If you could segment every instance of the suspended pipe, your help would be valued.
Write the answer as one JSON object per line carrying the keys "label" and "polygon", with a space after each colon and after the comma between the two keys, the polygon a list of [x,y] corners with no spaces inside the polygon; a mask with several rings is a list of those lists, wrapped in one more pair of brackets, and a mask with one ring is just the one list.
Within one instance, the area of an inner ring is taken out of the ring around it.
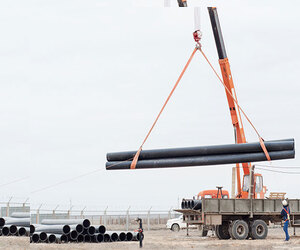
{"label": "suspended pipe", "polygon": [[[137,162],[136,169],[159,168],[187,167],[198,166],[226,164],[263,161],[267,161],[266,157],[264,153],[246,153],[242,154],[236,154],[216,155],[191,157],[171,158],[167,159],[145,160],[141,160]],[[290,150],[288,151],[274,151],[269,153],[271,160],[290,159],[295,157],[295,150]],[[130,169],[131,161],[125,162],[106,162],[106,170],[115,170]]]}
{"label": "suspended pipe", "polygon": [[[259,153],[263,151],[259,142],[254,143],[232,144],[221,145],[205,146],[178,148],[161,149],[147,150],[142,150],[139,156],[139,160],[146,160],[157,159],[172,158],[185,157],[202,156],[215,155],[228,154],[251,153]],[[294,150],[294,139],[284,139],[286,140],[264,141],[265,145],[268,151],[279,151]],[[107,153],[107,161],[115,162],[116,161],[125,161],[134,157],[137,151],[129,151],[127,152],[119,152]]]}

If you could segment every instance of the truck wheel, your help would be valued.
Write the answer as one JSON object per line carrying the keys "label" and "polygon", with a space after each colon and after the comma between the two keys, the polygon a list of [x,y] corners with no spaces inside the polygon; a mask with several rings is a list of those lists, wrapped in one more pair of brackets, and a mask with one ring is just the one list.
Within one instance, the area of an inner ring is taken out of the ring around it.
{"label": "truck wheel", "polygon": [[171,230],[175,232],[179,232],[180,230],[180,226],[176,223],[171,226]]}
{"label": "truck wheel", "polygon": [[206,237],[208,233],[208,230],[204,229],[202,229],[202,235],[201,233],[202,237]]}
{"label": "truck wheel", "polygon": [[235,239],[239,240],[243,240],[247,238],[249,233],[249,228],[247,223],[243,220],[237,220],[233,222],[232,226],[231,235],[232,233],[232,238]]}
{"label": "truck wheel", "polygon": [[230,239],[229,228],[229,223],[224,223],[221,225],[217,225],[216,228],[216,234],[219,239],[221,239],[225,240]]}
{"label": "truck wheel", "polygon": [[266,222],[262,220],[256,220],[252,223],[251,228],[251,238],[254,239],[265,239],[267,236],[268,232],[268,228]]}

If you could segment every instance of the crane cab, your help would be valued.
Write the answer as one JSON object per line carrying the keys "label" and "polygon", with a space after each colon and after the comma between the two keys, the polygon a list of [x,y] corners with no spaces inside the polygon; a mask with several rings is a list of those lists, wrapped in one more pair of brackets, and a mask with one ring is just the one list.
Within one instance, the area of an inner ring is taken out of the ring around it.
{"label": "crane cab", "polygon": [[[254,187],[253,194],[254,194],[253,197],[255,199],[264,199],[264,198],[266,191],[266,186],[263,186],[263,178],[261,174],[257,173],[254,174],[253,187]],[[240,198],[245,198],[247,199],[249,195],[250,187],[251,183],[250,179],[250,175],[244,175],[243,180],[242,197]]]}

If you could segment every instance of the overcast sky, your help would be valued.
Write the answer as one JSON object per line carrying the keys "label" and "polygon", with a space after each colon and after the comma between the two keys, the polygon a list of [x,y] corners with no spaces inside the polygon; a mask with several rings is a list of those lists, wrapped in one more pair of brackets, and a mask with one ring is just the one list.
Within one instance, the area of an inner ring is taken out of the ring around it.
{"label": "overcast sky", "polygon": [[[163,8],[164,0],[131,0],[127,6],[124,1],[104,1],[16,1],[2,2],[0,10],[0,126],[1,201],[6,201],[11,195],[16,200],[24,200],[30,195],[33,208],[42,203],[46,207],[53,208],[58,204],[68,206],[70,202],[77,207],[122,209],[129,206],[139,209],[166,209],[177,206],[178,198],[191,197],[203,189],[212,189],[219,185],[231,191],[231,165],[172,169],[126,171],[105,171],[106,152],[133,150],[138,148],[192,51],[195,45],[192,35],[194,24],[194,8],[176,8],[176,1],[171,1],[173,8]],[[201,27],[203,34],[202,45],[205,52],[219,71],[217,53],[206,7],[210,5],[217,6],[224,38],[239,101],[265,140],[291,138],[300,139],[299,97],[300,39],[299,12],[300,2],[291,0],[286,6],[280,1],[265,2],[259,1],[228,1],[189,1],[190,6],[201,5]],[[198,52],[160,119],[144,149],[208,145],[234,143],[233,131],[224,90]],[[270,191],[286,192],[289,198],[300,198],[299,187],[299,175],[278,174],[263,171],[264,183]],[[275,161],[272,165],[300,166],[300,160]],[[244,122],[248,141],[257,141],[256,133]],[[94,171],[94,173],[59,185],[54,184]],[[14,184],[1,186],[15,180]],[[296,146],[296,156],[300,152]],[[41,190],[50,185],[55,186]]]}

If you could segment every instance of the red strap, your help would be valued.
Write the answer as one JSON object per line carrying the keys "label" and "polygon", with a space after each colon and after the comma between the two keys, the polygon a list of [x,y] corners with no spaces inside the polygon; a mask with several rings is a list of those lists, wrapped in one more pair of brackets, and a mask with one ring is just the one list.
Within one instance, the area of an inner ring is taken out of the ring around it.
{"label": "red strap", "polygon": [[147,134],[144,140],[139,149],[135,155],[130,167],[130,168],[135,170],[138,159],[139,156],[143,146],[146,141],[151,133],[159,118],[167,104],[171,97],[178,85],[188,67],[190,63],[198,48],[195,48],[192,53],[188,61],[185,66],[176,82],[171,91],[164,104],[155,120]]}
{"label": "red strap", "polygon": [[240,111],[242,112],[245,117],[256,133],[258,135],[260,144],[263,150],[268,161],[271,161],[271,159],[268,152],[266,148],[263,140],[258,131],[250,120],[249,118],[244,111],[240,106],[238,103],[237,99],[235,98],[231,92],[227,87],[209,60],[205,54],[200,47],[199,49],[201,53],[212,69],[217,77],[220,81],[224,87],[227,93],[230,95]]}

